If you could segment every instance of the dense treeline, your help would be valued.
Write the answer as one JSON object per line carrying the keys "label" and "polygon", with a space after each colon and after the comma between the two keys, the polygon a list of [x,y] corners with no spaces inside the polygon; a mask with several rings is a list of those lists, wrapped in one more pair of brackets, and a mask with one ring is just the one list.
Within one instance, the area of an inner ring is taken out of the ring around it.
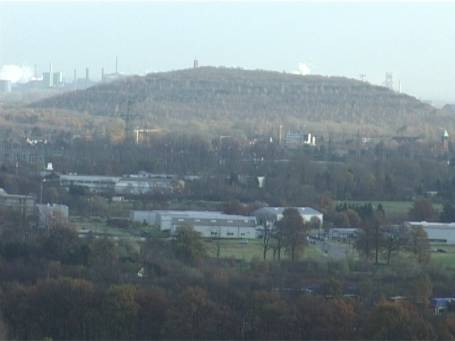
{"label": "dense treeline", "polygon": [[8,289],[7,294],[2,300],[4,320],[9,328],[9,336],[23,340],[50,337],[55,339],[289,339],[336,340],[369,338],[394,340],[405,339],[453,339],[453,320],[446,318],[431,318],[429,313],[421,312],[414,304],[380,301],[368,313],[359,301],[350,298],[299,295],[292,297],[265,290],[229,289],[217,283],[208,289],[198,286],[190,286],[173,291],[160,288],[141,288],[130,285],[117,285],[104,289],[97,287],[91,281],[64,278],[45,280],[30,286],[16,286]]}
{"label": "dense treeline", "polygon": [[[314,148],[286,149],[280,144],[261,141],[252,144],[240,139],[213,140],[190,134],[163,134],[144,144],[125,143],[119,144],[103,138],[91,140],[79,139],[69,140],[64,137],[58,137],[48,146],[49,156],[47,160],[53,162],[54,168],[59,173],[75,172],[80,174],[119,175],[136,173],[140,170],[155,173],[200,176],[195,180],[188,180],[183,191],[170,195],[161,193],[144,198],[157,201],[175,198],[196,200],[227,201],[235,199],[244,202],[262,201],[270,205],[311,206],[323,209],[319,198],[324,195],[336,200],[413,200],[430,192],[434,201],[445,204],[446,214],[442,219],[451,220],[450,209],[454,199],[455,180],[454,162],[447,162],[452,156],[435,153],[435,146],[423,143],[399,146],[388,146],[380,143],[370,148],[356,149],[342,155],[337,152],[345,147],[328,142]],[[39,193],[39,177],[26,171],[27,163],[18,169],[15,164],[3,163],[0,175],[0,187],[11,193]],[[44,189],[44,198],[51,202],[73,203],[76,207],[83,204],[78,202],[76,193],[62,192],[55,183],[49,182]],[[429,217],[426,213],[424,219],[439,220],[439,215],[434,211]],[[258,176],[265,176],[263,189],[258,186]],[[59,149],[57,154],[50,154],[53,148]]]}
{"label": "dense treeline", "polygon": [[[142,170],[154,173],[164,173],[182,175],[200,175],[201,181],[189,182],[188,193],[194,200],[198,198],[224,201],[235,198],[244,201],[261,200],[292,205],[316,204],[316,200],[323,192],[338,200],[408,200],[429,191],[437,192],[445,200],[451,200],[455,181],[454,163],[447,165],[447,160],[435,152],[431,145],[423,144],[397,147],[378,144],[373,148],[356,151],[339,156],[336,152],[343,147],[327,143],[315,148],[304,148],[289,151],[279,144],[262,142],[253,144],[240,140],[212,140],[194,135],[168,134],[153,139],[147,144],[116,144],[107,139],[63,141],[54,142],[65,151],[50,159],[59,172],[76,172],[82,174],[94,174],[117,175],[132,173]],[[265,176],[264,188],[259,191],[256,176]]]}
{"label": "dense treeline", "polygon": [[[180,234],[172,241],[152,239],[135,249],[129,242],[78,238],[71,227],[57,222],[47,231],[26,230],[17,227],[12,232],[3,222],[13,219],[3,212],[0,245],[0,260],[2,337],[17,339],[306,339],[453,339],[455,335],[453,318],[449,315],[433,316],[429,300],[434,295],[451,293],[453,276],[439,268],[403,259],[381,269],[364,260],[338,261],[255,261],[248,263],[225,259],[208,259],[197,234]],[[406,300],[394,301],[386,298],[406,294]]]}

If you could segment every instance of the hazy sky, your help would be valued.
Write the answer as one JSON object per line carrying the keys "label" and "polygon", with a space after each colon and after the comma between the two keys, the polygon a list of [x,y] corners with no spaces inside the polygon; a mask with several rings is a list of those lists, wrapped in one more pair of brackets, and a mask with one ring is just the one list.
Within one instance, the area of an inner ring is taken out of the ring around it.
{"label": "hazy sky", "polygon": [[38,65],[40,72],[52,62],[54,70],[62,70],[70,80],[75,67],[81,77],[86,66],[90,67],[92,78],[99,78],[102,65],[107,72],[113,72],[116,54],[119,58],[119,71],[127,73],[139,73],[186,68],[192,66],[193,59],[197,56],[200,65],[227,66],[238,66],[250,69],[297,70],[299,64],[306,64],[314,74],[341,75],[356,78],[363,72],[372,83],[383,83],[385,72],[393,72],[394,81],[401,80],[403,91],[424,99],[455,101],[455,3],[295,3],[266,2],[234,3],[179,2],[173,3],[111,3],[107,2],[91,3],[0,3],[0,64]]}

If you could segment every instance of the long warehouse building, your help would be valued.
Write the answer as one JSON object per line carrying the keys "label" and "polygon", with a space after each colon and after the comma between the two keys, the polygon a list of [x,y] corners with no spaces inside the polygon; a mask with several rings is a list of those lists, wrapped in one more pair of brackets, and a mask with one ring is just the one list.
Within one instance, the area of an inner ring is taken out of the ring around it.
{"label": "long warehouse building", "polygon": [[157,226],[162,231],[170,231],[171,234],[175,233],[178,228],[184,226],[192,226],[195,231],[200,233],[203,238],[213,238],[217,237],[221,238],[244,239],[254,239],[258,237],[258,225],[255,216],[230,215],[217,211],[187,211],[165,210],[142,211],[134,210],[130,212],[130,219],[133,221]]}

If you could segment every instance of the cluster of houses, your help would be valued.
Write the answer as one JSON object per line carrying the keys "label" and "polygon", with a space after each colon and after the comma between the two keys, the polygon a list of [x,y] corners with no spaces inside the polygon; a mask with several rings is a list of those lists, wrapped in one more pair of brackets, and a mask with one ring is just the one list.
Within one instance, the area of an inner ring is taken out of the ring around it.
{"label": "cluster of houses", "polygon": [[[168,231],[172,234],[179,228],[183,226],[190,226],[204,238],[253,239],[258,238],[263,232],[264,227],[273,227],[276,222],[283,218],[283,211],[287,208],[285,207],[266,207],[255,210],[251,215],[237,215],[227,214],[217,211],[202,211],[152,210],[148,211],[138,210],[134,210],[130,212],[130,220],[136,222],[155,226],[159,227],[161,231]],[[323,214],[317,210],[307,207],[299,207],[297,208],[304,222],[321,225],[323,221]]]}

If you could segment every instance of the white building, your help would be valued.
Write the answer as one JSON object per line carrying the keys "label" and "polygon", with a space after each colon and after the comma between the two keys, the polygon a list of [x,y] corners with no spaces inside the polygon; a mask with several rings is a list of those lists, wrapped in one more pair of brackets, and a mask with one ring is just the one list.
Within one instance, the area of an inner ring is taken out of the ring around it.
{"label": "white building", "polygon": [[192,226],[194,230],[200,233],[202,237],[207,238],[216,238],[214,237],[237,239],[253,239],[258,237],[258,228],[256,218],[251,216],[231,215],[216,211],[184,211],[158,210],[156,211],[130,211],[130,219],[133,221],[157,226],[163,231],[169,231],[174,234],[178,228],[184,226]]}
{"label": "white building", "polygon": [[68,221],[69,210],[68,206],[64,205],[56,204],[36,204],[35,208],[38,221],[38,228],[47,228],[55,222],[63,222],[63,223]]}
{"label": "white building", "polygon": [[184,188],[185,182],[182,180],[178,180],[175,175],[160,174],[140,173],[140,174],[123,177],[115,184],[115,194],[126,195],[130,194],[137,195],[160,192],[173,192]]}
{"label": "white building", "polygon": [[412,228],[416,228],[421,227],[427,234],[428,238],[431,243],[455,245],[455,222],[449,223],[443,223],[429,222],[424,221],[420,222],[406,222],[405,226]]}
{"label": "white building", "polygon": [[[264,207],[256,210],[251,214],[257,218],[257,222],[261,225],[273,226],[276,222],[282,219],[284,210],[289,207]],[[321,227],[323,223],[323,214],[315,209],[308,207],[296,207],[302,218],[305,223],[309,223],[317,219],[320,223]]]}
{"label": "white building", "polygon": [[82,187],[93,193],[113,194],[124,195],[140,195],[159,192],[171,192],[184,188],[184,180],[178,180],[175,175],[141,173],[121,177],[113,176],[85,175],[80,175],[72,174],[60,176],[60,185],[68,189],[73,186]]}

